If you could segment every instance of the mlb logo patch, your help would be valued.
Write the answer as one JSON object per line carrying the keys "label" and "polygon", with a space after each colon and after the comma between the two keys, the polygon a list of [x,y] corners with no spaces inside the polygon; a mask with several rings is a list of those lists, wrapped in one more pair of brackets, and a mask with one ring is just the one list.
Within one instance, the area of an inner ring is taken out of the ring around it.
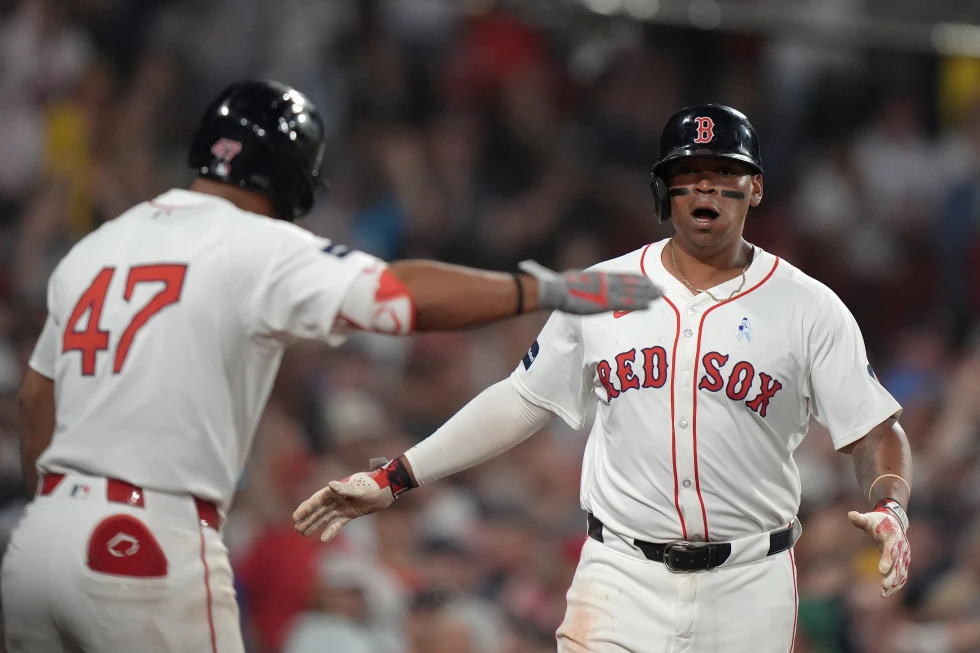
{"label": "mlb logo patch", "polygon": [[527,353],[522,360],[522,364],[527,371],[537,357],[539,352],[539,344],[536,339]]}
{"label": "mlb logo patch", "polygon": [[87,498],[90,492],[90,486],[85,484],[74,484],[71,490],[70,495],[71,497],[76,498],[83,499]]}

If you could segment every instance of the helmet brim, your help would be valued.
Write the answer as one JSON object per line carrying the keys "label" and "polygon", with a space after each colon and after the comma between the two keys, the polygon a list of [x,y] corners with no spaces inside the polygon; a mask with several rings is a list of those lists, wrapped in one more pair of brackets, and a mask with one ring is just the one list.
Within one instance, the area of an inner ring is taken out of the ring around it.
{"label": "helmet brim", "polygon": [[738,153],[721,153],[707,149],[694,147],[685,147],[672,150],[654,165],[653,170],[653,174],[657,176],[663,177],[663,167],[672,162],[683,158],[700,157],[709,157],[739,161],[748,165],[752,168],[755,174],[763,174],[763,170],[752,157]]}

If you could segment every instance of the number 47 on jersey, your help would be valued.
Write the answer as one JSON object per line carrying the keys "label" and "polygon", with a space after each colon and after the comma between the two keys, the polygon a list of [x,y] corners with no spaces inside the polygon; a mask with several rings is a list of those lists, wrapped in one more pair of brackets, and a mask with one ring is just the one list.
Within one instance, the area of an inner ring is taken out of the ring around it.
{"label": "number 47 on jersey", "polygon": [[[63,337],[63,352],[81,351],[81,369],[83,376],[95,375],[97,351],[109,350],[109,331],[100,329],[99,324],[109,288],[117,268],[109,267],[102,269],[79,299],[67,323]],[[123,299],[129,303],[136,286],[141,283],[162,282],[164,287],[141,309],[137,312],[123,332],[116,349],[113,365],[113,373],[118,374],[122,369],[131,346],[138,331],[157,313],[166,307],[179,301],[187,267],[183,264],[154,264],[131,267],[127,275]],[[78,322],[87,311],[89,315],[84,331],[77,328]]]}

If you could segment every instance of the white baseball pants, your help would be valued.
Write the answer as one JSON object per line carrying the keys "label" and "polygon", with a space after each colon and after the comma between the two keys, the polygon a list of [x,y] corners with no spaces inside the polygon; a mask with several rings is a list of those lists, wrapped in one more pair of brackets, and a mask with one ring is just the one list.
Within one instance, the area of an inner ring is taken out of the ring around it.
{"label": "white baseball pants", "polygon": [[795,570],[792,549],[755,562],[692,573],[672,573],[662,563],[651,561],[622,547],[599,542],[589,537],[586,542],[567,599],[565,619],[557,632],[558,653],[789,653],[793,650],[798,602]]}
{"label": "white baseball pants", "polygon": [[141,490],[142,507],[107,500],[107,479],[69,473],[45,496],[38,495],[28,506],[11,539],[2,566],[2,603],[7,653],[240,653],[244,650],[230,562],[219,532],[203,524],[193,497]]}

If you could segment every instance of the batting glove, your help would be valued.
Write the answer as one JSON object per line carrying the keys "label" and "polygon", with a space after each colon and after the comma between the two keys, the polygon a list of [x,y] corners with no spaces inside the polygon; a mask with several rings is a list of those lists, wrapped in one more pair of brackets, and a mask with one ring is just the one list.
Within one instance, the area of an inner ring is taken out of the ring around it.
{"label": "batting glove", "polygon": [[849,520],[855,526],[867,532],[872,538],[881,554],[878,569],[882,577],[881,598],[889,598],[907,583],[911,552],[906,535],[907,521],[904,517],[904,512],[899,505],[900,514],[890,509],[887,501],[880,501],[873,512],[863,513],[852,511],[848,513]]}
{"label": "batting glove", "polygon": [[341,480],[333,481],[301,504],[293,514],[294,528],[305,536],[309,536],[322,526],[321,541],[328,542],[335,538],[342,528],[353,519],[380,511],[392,504],[397,496],[413,486],[401,461],[397,459],[389,463],[383,459],[372,459],[370,467],[374,467],[379,463],[385,465],[370,472],[359,472]]}
{"label": "batting glove", "polygon": [[559,274],[529,259],[518,264],[521,270],[538,280],[538,307],[542,310],[556,310],[573,314],[585,315],[601,313],[613,310],[643,310],[654,300],[663,295],[663,291],[642,274],[594,271],[569,271]]}

